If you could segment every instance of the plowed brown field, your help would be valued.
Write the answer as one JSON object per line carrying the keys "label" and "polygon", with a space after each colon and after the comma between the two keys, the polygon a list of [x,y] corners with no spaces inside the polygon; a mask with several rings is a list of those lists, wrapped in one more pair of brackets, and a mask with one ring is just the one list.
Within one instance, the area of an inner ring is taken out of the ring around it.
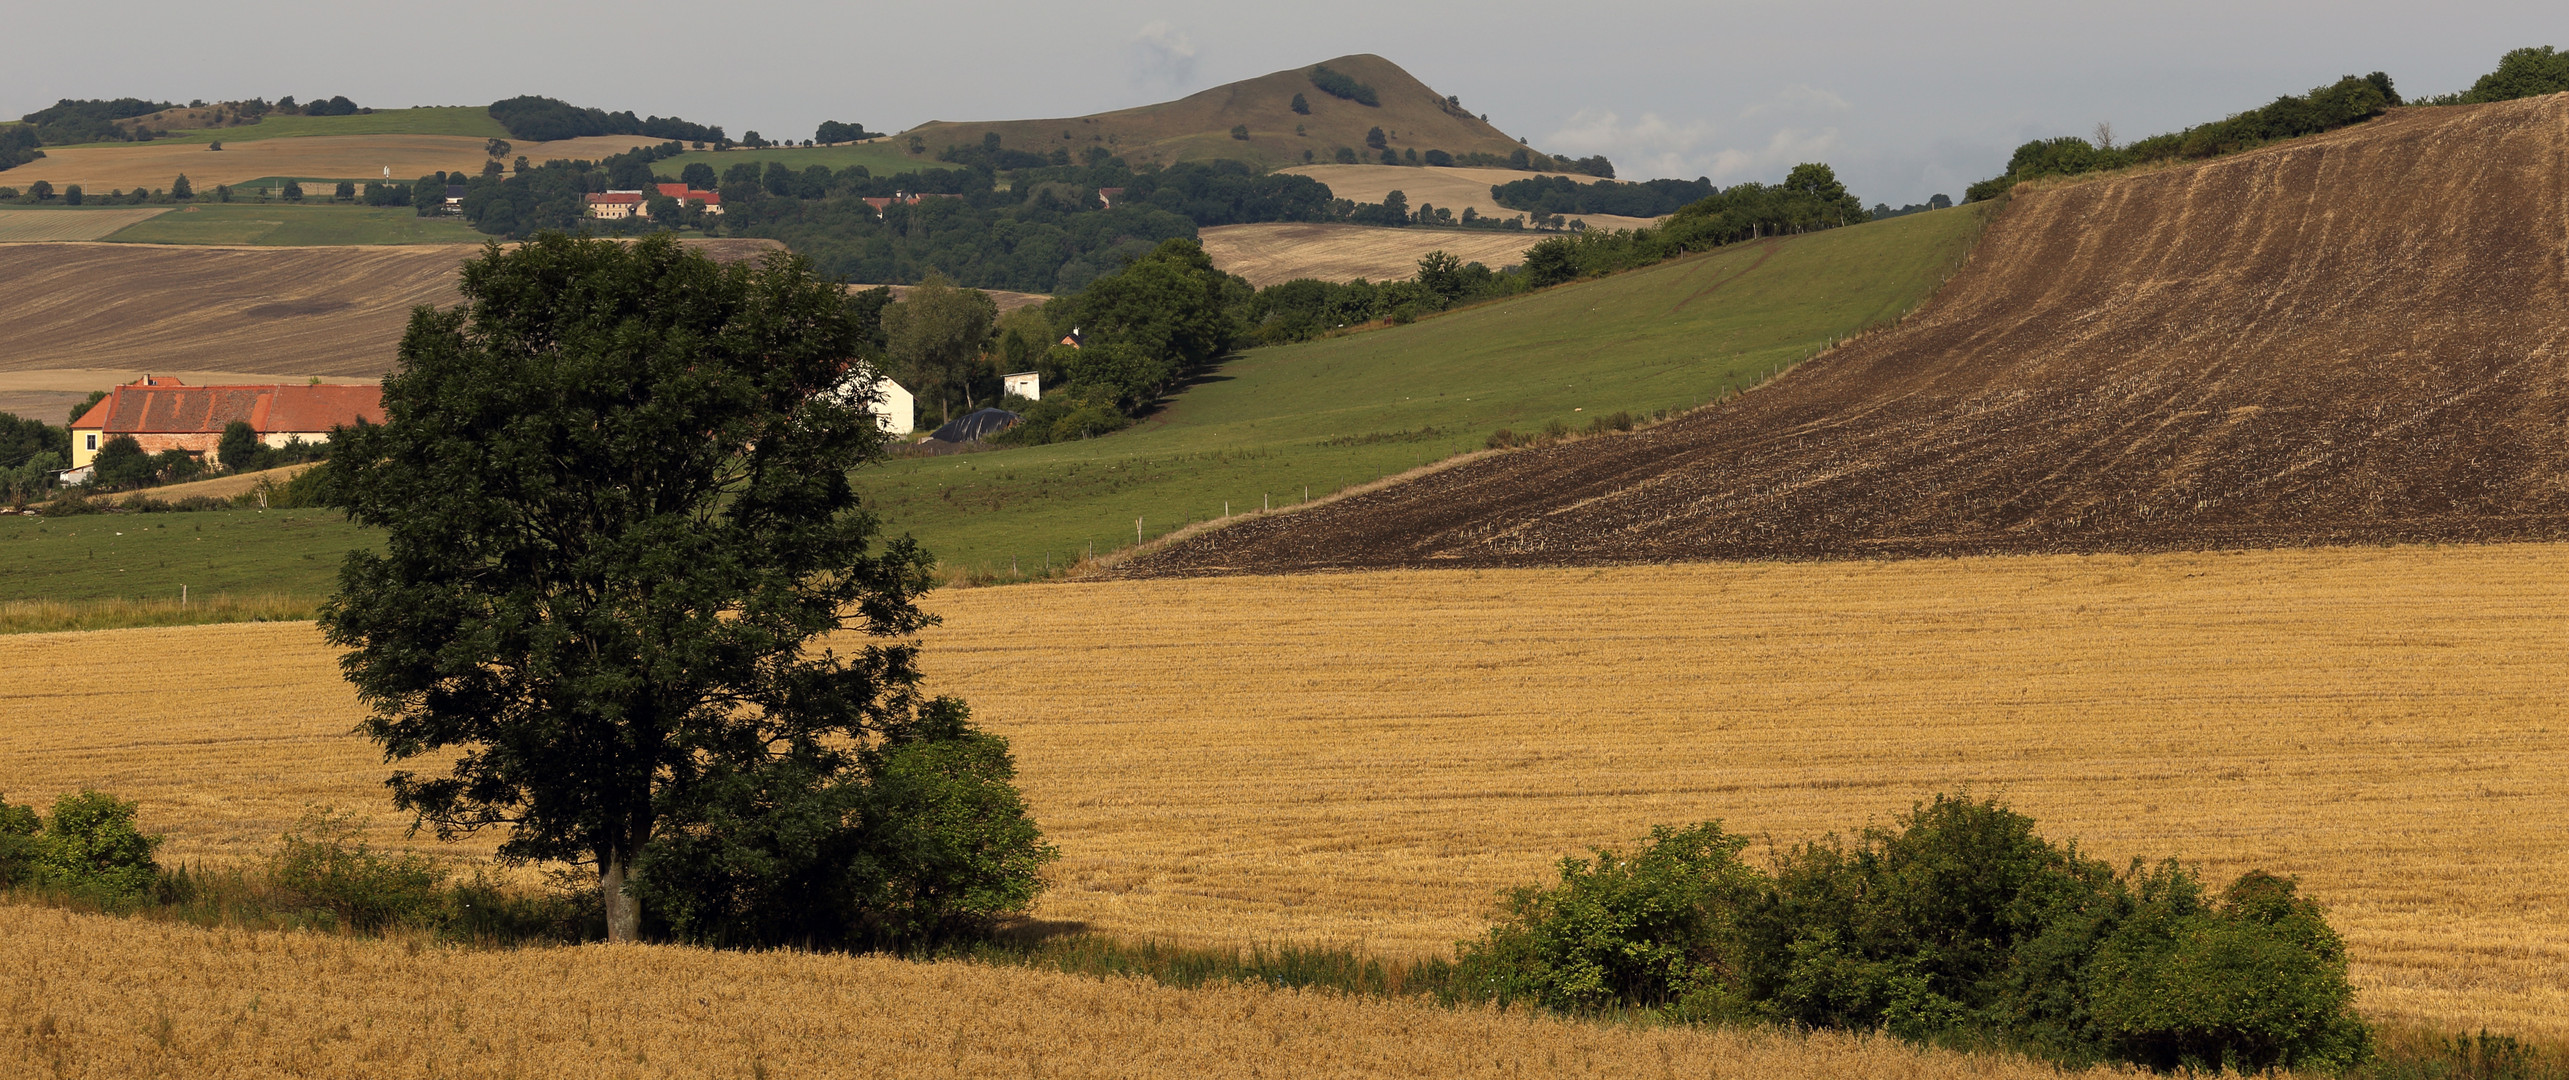
{"label": "plowed brown field", "polygon": [[2358,127],[2191,167],[2020,193],[1947,288],[1899,327],[1827,353],[1765,389],[1644,433],[1495,456],[1304,512],[1246,520],[1127,563],[1135,575],[1401,566],[1562,565],[1701,559],[2174,549],[2569,537],[2569,94],[2482,106],[2404,109]]}
{"label": "plowed brown field", "polygon": [[1495,269],[1518,263],[1524,250],[1542,238],[1542,234],[1296,223],[1223,226],[1200,230],[1200,241],[1218,269],[1240,276],[1261,288],[1302,277],[1341,282],[1361,278],[1379,282],[1414,277],[1419,259],[1433,251],[1444,250],[1466,263],[1481,262]]}

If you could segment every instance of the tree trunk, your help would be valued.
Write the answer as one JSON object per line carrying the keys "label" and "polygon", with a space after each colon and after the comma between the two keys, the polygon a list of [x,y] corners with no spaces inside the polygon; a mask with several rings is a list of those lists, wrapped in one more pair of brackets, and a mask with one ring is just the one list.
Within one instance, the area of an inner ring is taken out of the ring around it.
{"label": "tree trunk", "polygon": [[639,901],[626,890],[627,862],[618,855],[601,854],[601,882],[609,942],[630,943],[638,940],[641,911]]}

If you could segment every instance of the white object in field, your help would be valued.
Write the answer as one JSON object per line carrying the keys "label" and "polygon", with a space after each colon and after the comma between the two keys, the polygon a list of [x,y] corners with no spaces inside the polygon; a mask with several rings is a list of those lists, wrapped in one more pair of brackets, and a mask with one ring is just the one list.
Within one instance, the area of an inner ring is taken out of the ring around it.
{"label": "white object in field", "polygon": [[847,380],[826,395],[840,405],[854,404],[859,396],[871,397],[865,407],[876,416],[883,431],[891,435],[907,435],[914,431],[915,399],[912,393],[887,377],[861,366],[850,370]]}
{"label": "white object in field", "polygon": [[1040,401],[1040,375],[1036,372],[1023,372],[1005,375],[1003,379],[1003,387],[1006,394],[1022,397],[1030,401]]}

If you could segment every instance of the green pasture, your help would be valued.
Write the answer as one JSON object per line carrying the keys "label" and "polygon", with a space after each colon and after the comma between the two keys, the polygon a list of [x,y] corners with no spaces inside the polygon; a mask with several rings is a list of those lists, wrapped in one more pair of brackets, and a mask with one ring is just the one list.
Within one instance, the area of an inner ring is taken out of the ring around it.
{"label": "green pasture", "polygon": [[1091,551],[1106,552],[1148,538],[1215,517],[1322,496],[1483,446],[1495,430],[1538,431],[1555,422],[1577,429],[1612,413],[1686,409],[1743,390],[1850,334],[1895,318],[1927,297],[1969,249],[1983,213],[1973,206],[1776,241],[1744,244],[1614,276],[1501,301],[1403,326],[1251,352],[1229,362],[1136,428],[1087,442],[892,462],[861,477],[891,531],[914,534],[952,570],[1002,578],[1035,576]]}
{"label": "green pasture", "polygon": [[104,238],[112,242],[217,245],[300,246],[478,243],[488,239],[455,217],[420,217],[409,207],[369,207],[349,205],[235,202],[231,203],[196,203],[122,229]]}
{"label": "green pasture", "polygon": [[182,513],[102,514],[60,518],[0,517],[0,601],[43,600],[71,602],[178,599],[183,584],[192,599],[257,595],[326,597],[335,587],[337,569],[346,550],[378,544],[372,533],[347,522],[337,510],[239,510]]}
{"label": "green pasture", "polygon": [[763,170],[766,162],[779,161],[798,172],[818,163],[836,172],[852,165],[864,165],[873,176],[886,176],[929,168],[951,168],[956,167],[934,160],[933,154],[911,156],[892,140],[830,146],[693,151],[652,163],[655,173],[674,182],[688,163],[702,162],[712,165],[718,175],[739,163],[758,163]]}

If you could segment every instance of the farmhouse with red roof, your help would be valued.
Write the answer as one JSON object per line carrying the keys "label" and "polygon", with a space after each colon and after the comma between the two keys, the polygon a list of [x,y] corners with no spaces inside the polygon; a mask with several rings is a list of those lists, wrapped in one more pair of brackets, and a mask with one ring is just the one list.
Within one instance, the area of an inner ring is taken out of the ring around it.
{"label": "farmhouse with red roof", "polygon": [[385,421],[379,385],[188,386],[170,378],[146,376],[134,383],[116,387],[72,424],[74,470],[90,466],[104,442],[118,436],[131,436],[150,454],[174,449],[202,455],[214,452],[226,427],[234,421],[247,422],[265,446],[283,446],[292,441],[325,442],[334,426]]}

